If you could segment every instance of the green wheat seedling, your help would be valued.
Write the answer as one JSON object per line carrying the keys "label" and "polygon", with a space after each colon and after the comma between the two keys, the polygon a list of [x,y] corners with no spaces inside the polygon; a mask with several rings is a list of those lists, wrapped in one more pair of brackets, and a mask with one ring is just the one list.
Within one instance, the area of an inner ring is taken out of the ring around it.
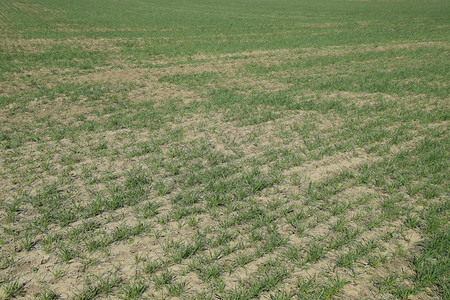
{"label": "green wheat seedling", "polygon": [[15,279],[10,279],[9,281],[4,284],[3,283],[2,289],[5,299],[11,299],[24,294],[24,284],[19,282],[19,280]]}
{"label": "green wheat seedling", "polygon": [[0,257],[0,270],[6,269],[13,264],[14,260],[14,255],[12,254],[2,254]]}
{"label": "green wheat seedling", "polygon": [[98,277],[98,276],[94,279],[88,280],[83,287],[81,291],[75,294],[74,299],[81,300],[93,299],[100,295],[106,295],[110,294],[115,287],[119,286],[120,282],[122,281],[113,275],[109,275],[104,277]]}
{"label": "green wheat seedling", "polygon": [[35,296],[37,299],[44,300],[49,300],[58,299],[58,296],[53,290],[49,289],[45,289],[44,291],[38,293],[37,292]]}
{"label": "green wheat seedling", "polygon": [[161,288],[161,287],[169,284],[173,281],[174,277],[174,276],[172,272],[168,270],[163,270],[165,271],[161,271],[160,273],[153,276],[153,280],[157,288]]}
{"label": "green wheat seedling", "polygon": [[140,299],[142,294],[147,290],[148,286],[144,283],[141,281],[139,281],[138,280],[131,283],[128,283],[122,284],[120,289],[118,293],[121,298],[126,299]]}

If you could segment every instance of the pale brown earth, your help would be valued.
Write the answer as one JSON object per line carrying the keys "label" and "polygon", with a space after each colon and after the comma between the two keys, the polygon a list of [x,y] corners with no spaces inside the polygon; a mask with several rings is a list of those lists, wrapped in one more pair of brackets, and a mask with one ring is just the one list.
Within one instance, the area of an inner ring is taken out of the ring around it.
{"label": "pale brown earth", "polygon": [[[271,92],[288,88],[283,72],[267,75],[262,79],[245,75],[242,68],[248,64],[276,64],[308,56],[338,55],[353,52],[378,51],[411,47],[448,46],[443,42],[396,44],[385,46],[363,45],[359,47],[332,47],[321,49],[288,49],[234,53],[223,55],[194,55],[191,62],[173,65],[173,61],[182,62],[187,58],[164,58],[148,62],[158,67],[144,68],[122,61],[91,71],[37,69],[8,74],[8,81],[0,82],[0,94],[8,95],[29,89],[27,78],[46,78],[45,83],[49,87],[62,83],[105,83],[116,85],[131,83],[136,86],[124,94],[123,103],[139,103],[150,100],[161,106],[169,99],[175,99],[185,104],[206,100],[205,88],[231,87],[244,94],[254,91]],[[153,134],[145,129],[126,129],[82,132],[73,139],[65,138],[58,141],[43,138],[37,141],[30,140],[16,150],[5,150],[0,156],[0,196],[6,204],[12,202],[16,196],[25,191],[34,196],[43,186],[56,181],[72,201],[85,205],[98,193],[105,193],[108,188],[104,181],[88,184],[83,172],[90,172],[99,177],[109,176],[114,181],[139,163],[145,168],[153,154],[148,153],[135,157],[127,156],[138,142],[149,143],[166,133],[164,128]],[[148,199],[162,203],[156,216],[148,220],[150,230],[130,239],[109,245],[105,251],[86,252],[80,247],[80,257],[63,263],[55,251],[45,252],[40,243],[29,251],[23,250],[20,242],[12,240],[2,233],[1,254],[15,257],[12,266],[0,271],[0,277],[10,276],[17,277],[26,285],[23,299],[27,299],[47,286],[67,300],[80,291],[88,278],[115,276],[125,282],[143,274],[143,265],[137,258],[150,260],[166,259],[164,247],[171,240],[191,241],[199,228],[211,228],[211,237],[225,219],[226,211],[218,210],[217,217],[205,212],[196,215],[198,222],[195,226],[187,225],[187,219],[160,224],[157,219],[166,216],[173,207],[170,198],[182,190],[178,187],[168,194],[161,196],[153,189],[148,190]],[[264,161],[264,152],[274,147],[286,147],[292,151],[306,147],[302,137],[282,137],[279,133],[295,123],[315,124],[313,131],[319,134],[327,134],[345,122],[337,115],[326,115],[309,111],[282,112],[279,118],[255,125],[240,125],[235,120],[227,121],[227,109],[222,109],[216,115],[190,114],[168,125],[173,129],[184,130],[182,140],[165,143],[161,148],[162,160],[170,160],[170,152],[203,138],[218,152],[227,155],[240,154],[234,162],[242,168],[236,175],[250,169],[253,160]],[[352,270],[335,266],[338,253],[349,249],[331,250],[317,261],[292,266],[292,272],[276,286],[287,291],[294,290],[299,278],[317,278],[319,282],[337,275],[348,280],[339,296],[342,299],[389,299],[390,295],[379,294],[373,282],[394,272],[408,275],[412,272],[408,264],[409,254],[417,251],[417,243],[423,238],[415,229],[405,229],[400,221],[385,221],[374,228],[360,233],[354,241],[380,240],[384,251],[377,249],[371,255],[383,255],[389,262],[381,267],[370,266],[364,259],[358,260]],[[366,153],[364,149],[354,149],[313,160],[305,156],[300,163],[283,171],[284,178],[280,183],[261,192],[255,201],[265,207],[277,198],[285,204],[300,207],[305,201],[303,194],[309,183],[318,183],[345,171],[356,171],[361,165],[373,163],[383,158],[376,153]],[[47,129],[36,121],[40,118],[59,123],[63,126],[72,126],[85,122],[77,120],[77,115],[84,115],[87,120],[107,122],[108,114],[97,116],[94,112],[110,106],[107,102],[92,104],[84,98],[72,103],[63,94],[53,100],[37,99],[23,104],[19,112],[15,112],[16,103],[0,107],[0,128],[5,131],[24,126],[30,131],[38,133]],[[354,203],[340,216],[348,220],[347,227],[355,229],[377,212],[383,193],[375,188],[355,185],[333,196],[337,204]],[[332,225],[339,219],[325,211],[317,211],[317,215],[306,217],[305,224],[311,225],[299,236],[285,218],[277,219],[279,231],[293,247],[298,247],[300,257],[305,256],[305,249],[313,242],[333,235]],[[280,247],[224,274],[222,278],[228,290],[239,287],[241,280],[246,281],[269,259],[281,256],[285,249]],[[132,226],[137,224],[138,211],[133,207],[126,207],[85,219],[98,221],[98,231],[110,232],[121,225]],[[208,290],[209,285],[187,267],[195,257],[173,264],[168,267],[176,275],[178,282],[186,282],[186,296]],[[227,245],[238,245],[239,250],[218,258],[217,263],[232,266],[238,254],[251,254],[262,245],[248,243],[247,238],[251,228],[245,223],[232,228],[238,237]],[[205,86],[191,86],[163,81],[164,76],[184,74],[199,74],[205,72],[220,73],[220,79]],[[311,98],[332,99],[346,98],[359,105],[372,103],[379,94],[342,92],[324,93],[305,91]],[[26,52],[41,51],[54,40],[6,40],[7,47],[19,47]],[[117,51],[114,47],[116,40],[86,40],[66,41],[76,43],[87,49]],[[36,215],[35,209],[29,205],[23,205],[16,222],[8,225],[13,230],[24,232],[22,223]],[[64,227],[50,225],[48,233],[62,234],[82,224],[81,220]],[[416,138],[389,149],[387,155],[391,156],[416,144]],[[168,297],[167,292],[150,286],[144,295],[150,298]],[[162,169],[152,173],[153,179],[162,178],[176,185]],[[92,155],[98,143],[107,144],[106,155]],[[68,168],[61,162],[63,157],[73,155],[79,159]],[[273,163],[263,163],[259,168],[264,172],[270,172]],[[409,299],[431,299],[427,294],[420,293]],[[381,95],[404,103],[407,99],[391,95]],[[370,199],[363,206],[357,202],[366,196]],[[392,231],[392,237],[384,242],[381,237]],[[3,227],[6,223],[6,215],[3,211],[0,218]],[[298,175],[300,183],[293,183],[291,179],[294,174]],[[262,293],[260,299],[270,299],[270,293]],[[428,126],[448,127],[448,122]],[[406,255],[397,255],[396,250],[399,246]],[[118,299],[116,294],[99,298]],[[38,235],[34,240],[40,242],[46,236]],[[411,204],[415,203],[415,198],[404,200]],[[201,254],[215,250],[207,247]],[[321,24],[322,27],[331,27],[335,24]],[[32,14],[35,6],[28,6]],[[319,72],[311,68],[305,72]],[[201,208],[201,202],[193,205]]]}

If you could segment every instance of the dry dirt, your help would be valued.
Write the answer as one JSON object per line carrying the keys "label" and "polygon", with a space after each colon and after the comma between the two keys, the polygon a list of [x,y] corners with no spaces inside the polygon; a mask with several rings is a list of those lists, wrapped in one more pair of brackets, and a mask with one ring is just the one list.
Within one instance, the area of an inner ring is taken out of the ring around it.
{"label": "dry dirt", "polygon": [[[49,86],[72,82],[106,83],[115,84],[131,83],[137,85],[124,96],[129,104],[150,100],[161,103],[170,99],[180,99],[184,104],[207,100],[202,88],[160,81],[164,76],[194,74],[205,72],[220,73],[223,78],[216,87],[231,87],[243,92],[284,90],[290,87],[276,74],[264,80],[240,74],[242,67],[250,63],[278,63],[309,56],[341,55],[352,52],[375,51],[413,47],[444,46],[448,44],[431,42],[414,44],[401,44],[378,47],[371,45],[360,47],[331,47],[324,49],[291,49],[247,52],[222,55],[200,55],[192,57],[193,62],[189,64],[171,65],[172,60],[163,58],[159,61],[153,61],[158,67],[144,68],[124,62],[118,68],[109,66],[82,75],[71,69],[59,70],[67,75],[63,77],[46,68],[7,75],[9,80],[0,84],[0,95],[8,95],[30,89],[28,78],[47,77]],[[91,167],[98,176],[120,176],[137,164],[150,160],[152,152],[136,157],[127,157],[128,145],[140,142],[151,142],[154,137],[146,130],[119,129],[111,131],[81,133],[74,139],[28,141],[18,149],[4,151],[1,156],[0,175],[0,197],[9,203],[22,191],[34,193],[66,172],[66,167],[61,162],[62,157],[75,153],[80,159],[68,172],[68,182],[59,188],[67,188],[70,199],[84,205],[97,193],[107,192],[108,187],[102,183],[87,186],[82,171]],[[221,220],[208,214],[198,214],[199,227],[191,227],[184,222],[170,221],[162,225],[153,219],[151,230],[129,240],[114,243],[105,250],[63,263],[54,252],[46,253],[40,246],[24,252],[11,240],[6,240],[0,254],[14,253],[14,265],[0,272],[1,277],[8,275],[18,276],[25,285],[26,297],[42,290],[42,286],[47,286],[59,294],[61,299],[67,299],[80,291],[85,281],[96,275],[101,277],[116,273],[124,281],[142,273],[142,264],[136,264],[136,257],[145,257],[148,261],[166,256],[163,247],[170,240],[192,241],[198,228],[217,228]],[[284,139],[277,132],[298,122],[316,123],[315,132],[327,132],[342,125],[343,121],[339,116],[300,111],[286,113],[277,119],[256,125],[240,126],[225,120],[226,109],[213,116],[196,113],[183,118],[180,125],[184,132],[182,143],[186,145],[202,137],[215,147],[215,151],[227,154],[241,153],[236,163],[249,168],[253,159],[262,159],[266,150],[287,144],[292,149],[304,147],[302,138]],[[337,274],[350,279],[340,294],[341,299],[384,298],[390,295],[380,295],[372,282],[393,272],[410,272],[406,257],[394,258],[397,243],[406,252],[415,252],[422,235],[409,228],[402,237],[398,233],[382,245],[383,255],[392,260],[386,268],[371,267],[364,261],[358,261],[354,269],[334,268],[338,251],[330,251],[316,262],[294,267],[293,272],[278,285],[294,291],[298,278],[326,278]],[[383,158],[375,154],[368,154],[361,148],[351,152],[339,153],[313,161],[305,159],[300,165],[287,168],[282,174],[286,177],[281,183],[269,189],[256,200],[265,205],[276,196],[286,200],[292,194],[304,192],[306,183],[317,183],[345,171],[356,171],[361,165],[372,163]],[[84,115],[89,120],[107,121],[108,115],[98,118],[94,114],[108,104],[90,105],[82,101],[71,103],[62,96],[45,103],[38,99],[24,103],[23,112],[11,114],[14,104],[0,107],[0,124],[3,131],[12,131],[18,124],[36,133],[45,129],[35,121],[40,118],[60,122],[61,126],[77,124],[76,115]],[[306,256],[305,250],[312,242],[332,235],[331,225],[338,220],[327,212],[322,215],[306,218],[305,223],[313,223],[320,217],[327,218],[298,236],[291,225],[280,219],[278,225],[282,234]],[[285,249],[278,249],[222,276],[228,290],[238,287],[241,281],[250,278],[266,260],[280,256]],[[104,213],[92,218],[99,222],[101,230],[109,232],[122,225],[132,226],[137,223],[135,209],[127,207]],[[186,262],[172,264],[168,269],[180,274],[179,279],[187,283],[187,291],[192,295],[196,292],[207,291],[209,287],[196,273],[187,270]],[[335,201],[352,202],[364,195],[376,195],[367,206],[378,210],[379,191],[364,187],[354,187],[334,196]],[[381,94],[336,92],[320,94],[323,99],[347,98],[360,105],[369,103]],[[385,222],[373,230],[362,232],[355,241],[380,240],[383,235],[401,227],[400,223]],[[56,41],[50,40],[22,40],[6,41],[8,47],[20,47],[27,52],[40,51]],[[75,40],[87,49],[100,51],[105,47],[109,48],[118,40]],[[149,196],[163,204],[158,210],[159,216],[166,214],[173,208],[169,195],[160,196],[153,190]],[[258,244],[219,258],[218,263],[232,264],[238,254],[252,254]],[[100,140],[108,146],[108,156],[90,157],[90,147]],[[370,213],[363,207],[356,205],[342,216],[351,221],[357,214],[370,219]],[[65,228],[53,226],[48,231],[54,234],[62,234],[82,223],[78,221]],[[18,222],[33,218],[36,213],[31,207],[24,207]],[[236,227],[239,237],[232,244],[248,237],[248,228],[244,225]],[[160,148],[165,160],[169,159],[168,154],[177,144],[170,142]],[[392,155],[415,144],[415,140],[392,148],[388,155]],[[144,294],[152,299],[167,296],[161,291],[150,289]],[[300,175],[303,186],[297,187],[288,180],[294,174]],[[42,171],[38,161],[47,156],[50,171]],[[266,172],[270,171],[272,163],[265,163],[259,167]],[[32,13],[42,13],[37,6],[28,6]],[[349,227],[356,228],[361,220],[347,223]],[[302,204],[304,200],[301,195],[292,204]],[[427,294],[417,294],[417,299],[428,299]],[[31,171],[30,166],[41,173],[26,175]],[[7,215],[1,214],[0,223],[4,223]],[[96,263],[87,266],[88,258]],[[44,239],[43,235],[36,237],[37,241]],[[22,183],[22,176],[30,180]],[[267,293],[260,297],[270,299]],[[449,126],[447,122],[436,126]],[[313,95],[318,96],[312,91],[304,91]],[[25,230],[17,225],[16,230]],[[398,271],[398,266],[406,266]],[[387,98],[393,95],[382,95]]]}

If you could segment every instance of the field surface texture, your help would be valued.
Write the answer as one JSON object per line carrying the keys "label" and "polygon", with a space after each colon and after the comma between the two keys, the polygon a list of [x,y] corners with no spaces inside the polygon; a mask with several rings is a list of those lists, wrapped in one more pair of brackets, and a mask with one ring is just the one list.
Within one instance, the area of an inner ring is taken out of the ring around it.
{"label": "field surface texture", "polygon": [[450,299],[449,158],[450,1],[412,0],[72,0],[0,0],[0,299],[432,299]]}

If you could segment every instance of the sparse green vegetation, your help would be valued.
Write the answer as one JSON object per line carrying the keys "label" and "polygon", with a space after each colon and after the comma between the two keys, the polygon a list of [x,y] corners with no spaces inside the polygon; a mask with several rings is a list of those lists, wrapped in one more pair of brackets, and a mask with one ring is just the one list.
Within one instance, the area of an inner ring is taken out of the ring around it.
{"label": "sparse green vegetation", "polygon": [[0,0],[0,299],[92,299],[112,297],[126,299],[335,299],[407,299],[413,295],[421,299],[450,299],[449,230],[449,69],[449,2],[420,0],[402,1],[263,0],[121,1],[99,0],[58,1],[52,0]]}

